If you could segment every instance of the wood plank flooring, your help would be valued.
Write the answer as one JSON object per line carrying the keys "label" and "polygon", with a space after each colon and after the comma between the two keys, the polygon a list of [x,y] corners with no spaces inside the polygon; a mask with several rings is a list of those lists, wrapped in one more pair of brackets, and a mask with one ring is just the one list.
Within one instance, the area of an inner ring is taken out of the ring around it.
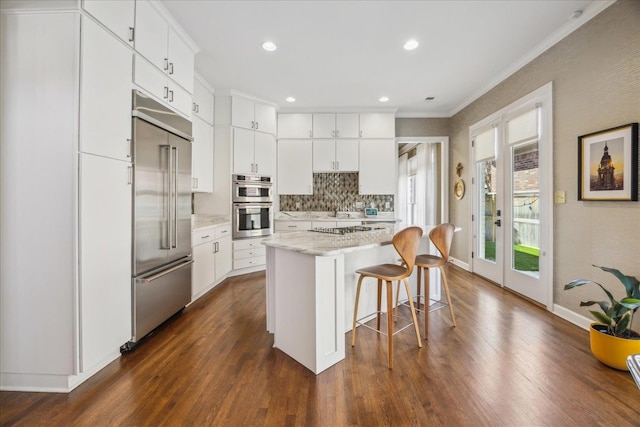
{"label": "wood plank flooring", "polygon": [[590,355],[587,332],[500,288],[455,266],[447,266],[458,326],[452,329],[446,308],[430,315],[429,339],[419,350],[411,327],[394,337],[394,370],[387,369],[385,338],[361,327],[355,349],[350,346],[350,333],[346,335],[347,359],[316,376],[272,346],[274,338],[266,332],[264,272],[229,278],[150,336],[137,348],[121,357],[69,394],[0,392],[0,424],[23,426],[174,426],[255,426],[386,426],[640,426],[640,393],[629,373],[605,368]]}

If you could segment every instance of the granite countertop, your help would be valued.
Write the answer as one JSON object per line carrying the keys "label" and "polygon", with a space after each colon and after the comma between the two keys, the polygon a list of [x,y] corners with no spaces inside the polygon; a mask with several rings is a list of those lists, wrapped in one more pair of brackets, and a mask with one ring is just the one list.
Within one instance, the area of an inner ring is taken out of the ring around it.
{"label": "granite countertop", "polygon": [[378,212],[378,215],[374,217],[366,217],[362,211],[354,212],[328,212],[322,211],[318,212],[308,211],[303,212],[292,211],[288,212],[279,212],[274,220],[299,221],[344,221],[386,221],[384,222],[392,221],[399,222],[399,220],[395,218],[395,212]]}
{"label": "granite countertop", "polygon": [[191,219],[191,227],[192,231],[199,229],[215,226],[223,224],[231,223],[229,218],[208,215],[196,214],[192,214]]}
{"label": "granite countertop", "polygon": [[281,233],[276,233],[261,241],[266,246],[285,249],[306,254],[320,256],[328,256],[351,252],[378,247],[390,244],[394,235],[398,227],[391,224],[375,225],[370,226],[371,230],[338,235],[305,231]]}

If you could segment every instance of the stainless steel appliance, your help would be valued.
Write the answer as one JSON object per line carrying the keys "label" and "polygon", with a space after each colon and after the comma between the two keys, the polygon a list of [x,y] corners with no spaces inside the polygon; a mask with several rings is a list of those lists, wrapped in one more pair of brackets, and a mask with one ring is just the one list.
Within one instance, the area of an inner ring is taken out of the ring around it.
{"label": "stainless steel appliance", "polygon": [[133,103],[133,160],[134,164],[133,217],[133,276],[132,280],[133,312],[132,339],[128,346],[130,347],[190,302],[191,296],[191,270],[193,261],[191,255],[191,154],[192,126],[190,122],[143,94],[134,90]]}
{"label": "stainless steel appliance", "polygon": [[233,217],[232,221],[233,227],[232,238],[245,238],[265,236],[271,235],[273,231],[273,207],[272,184],[271,177],[247,175],[233,175],[232,193],[233,195]]}

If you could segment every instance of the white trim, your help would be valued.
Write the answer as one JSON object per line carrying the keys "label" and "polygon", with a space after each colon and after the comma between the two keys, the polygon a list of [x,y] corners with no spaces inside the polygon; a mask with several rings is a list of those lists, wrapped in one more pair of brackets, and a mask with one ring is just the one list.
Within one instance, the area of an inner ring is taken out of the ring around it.
{"label": "white trim", "polygon": [[297,108],[289,106],[280,106],[279,113],[389,113],[396,114],[397,108],[359,107],[305,107]]}
{"label": "white trim", "polygon": [[554,304],[552,313],[561,318],[585,330],[589,330],[590,324],[594,322],[594,321],[590,319],[572,311],[560,305]]}
{"label": "white trim", "polygon": [[617,0],[600,0],[591,2],[586,8],[578,19],[572,20],[556,31],[551,34],[535,47],[510,66],[497,75],[473,95],[466,99],[448,113],[448,117],[452,117],[485,94],[529,63],[533,60],[577,29],[604,10],[613,4]]}
{"label": "white trim", "polygon": [[464,269],[465,270],[469,272],[470,272],[469,265],[469,264],[462,261],[456,258],[450,256],[449,258],[449,262],[453,263],[452,264]]}

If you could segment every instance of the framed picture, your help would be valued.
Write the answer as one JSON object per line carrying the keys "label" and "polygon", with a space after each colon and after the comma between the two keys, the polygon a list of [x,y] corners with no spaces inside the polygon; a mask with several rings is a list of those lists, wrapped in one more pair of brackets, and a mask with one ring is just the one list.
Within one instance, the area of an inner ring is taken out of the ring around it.
{"label": "framed picture", "polygon": [[578,136],[578,145],[579,183],[578,200],[603,201],[638,201],[638,122],[625,125],[585,135]]}

